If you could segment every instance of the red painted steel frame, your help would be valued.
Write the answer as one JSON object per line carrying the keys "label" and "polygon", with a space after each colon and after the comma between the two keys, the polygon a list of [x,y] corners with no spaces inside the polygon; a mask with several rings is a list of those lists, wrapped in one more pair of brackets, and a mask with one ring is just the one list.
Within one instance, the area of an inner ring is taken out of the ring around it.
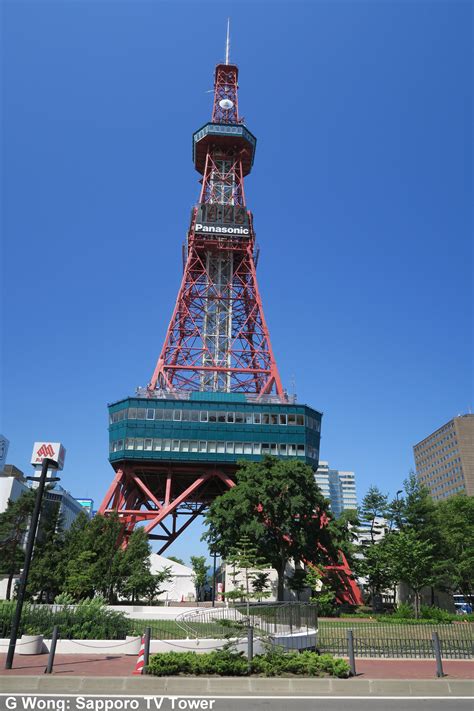
{"label": "red painted steel frame", "polygon": [[[186,260],[182,281],[163,347],[148,387],[150,391],[213,390],[277,395],[286,399],[274,356],[257,281],[254,255],[255,241],[251,213],[249,213],[249,234],[234,238],[209,234],[196,233],[196,208],[188,234]],[[228,205],[245,207],[244,183],[241,150],[224,145],[217,135],[213,144],[208,146],[199,202],[205,204]],[[238,112],[237,81],[238,71],[236,65],[218,65],[215,77],[213,123],[240,124]],[[232,105],[230,109],[222,109],[220,104],[224,98]]]}
{"label": "red painted steel frame", "polygon": [[[197,208],[194,208],[187,241],[184,274],[163,347],[148,387],[150,393],[158,389],[166,391],[223,390],[236,393],[275,394],[285,401],[287,397],[282,385],[273,353],[257,281],[255,261],[255,237],[251,213],[247,212],[249,225],[248,234],[231,237],[196,230]],[[163,541],[158,553],[163,553],[179,535],[224,490],[234,485],[232,467],[227,470],[187,463],[163,465],[158,463],[129,461],[121,464],[99,510],[101,514],[117,513],[123,525],[124,545],[137,524],[142,524],[151,538]],[[242,149],[229,143],[229,135],[221,140],[218,134],[208,144],[199,203],[245,207],[244,173]],[[216,67],[212,119],[213,124],[229,125],[242,123],[238,110],[238,70],[236,66],[220,64]],[[352,579],[346,559],[341,552],[341,561],[327,567],[344,582],[346,600],[358,604],[360,592]]]}

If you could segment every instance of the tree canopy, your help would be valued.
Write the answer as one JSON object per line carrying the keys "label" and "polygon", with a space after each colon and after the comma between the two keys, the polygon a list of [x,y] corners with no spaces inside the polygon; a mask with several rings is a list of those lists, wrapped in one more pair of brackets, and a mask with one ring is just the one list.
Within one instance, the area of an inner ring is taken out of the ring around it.
{"label": "tree canopy", "polygon": [[236,474],[236,486],[227,491],[212,503],[206,517],[208,528],[205,538],[214,544],[221,556],[225,558],[230,554],[236,542],[243,536],[249,537],[259,553],[278,573],[278,599],[283,599],[284,576],[286,564],[292,559],[298,562],[302,560],[319,561],[324,555],[317,545],[320,541],[327,550],[332,549],[329,532],[321,523],[319,513],[323,511],[326,503],[316,483],[313,469],[302,462],[282,460],[267,456],[260,462],[242,462]]}

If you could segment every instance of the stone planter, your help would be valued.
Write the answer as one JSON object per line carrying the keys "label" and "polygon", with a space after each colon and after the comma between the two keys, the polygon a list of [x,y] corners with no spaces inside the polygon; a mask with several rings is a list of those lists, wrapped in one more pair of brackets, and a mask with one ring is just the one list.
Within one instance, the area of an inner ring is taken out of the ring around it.
{"label": "stone planter", "polygon": [[43,635],[24,635],[20,639],[16,650],[18,654],[23,655],[36,655],[42,653],[43,643]]}
{"label": "stone planter", "polygon": [[135,656],[139,654],[141,643],[141,636],[127,636],[125,641],[127,645],[125,655],[131,655]]}

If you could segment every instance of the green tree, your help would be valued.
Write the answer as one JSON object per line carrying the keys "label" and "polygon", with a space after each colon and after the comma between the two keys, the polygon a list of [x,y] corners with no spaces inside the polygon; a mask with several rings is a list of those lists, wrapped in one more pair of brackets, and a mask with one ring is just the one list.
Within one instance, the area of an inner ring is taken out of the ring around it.
{"label": "green tree", "polygon": [[474,497],[460,494],[438,503],[436,513],[437,525],[443,541],[443,551],[439,565],[439,573],[443,580],[444,586],[455,592],[459,592],[467,596],[474,595]]}
{"label": "green tree", "polygon": [[[231,599],[240,598],[246,601],[247,605],[247,617],[249,614],[249,605],[250,599],[256,597],[259,593],[261,597],[265,597],[263,589],[258,593],[255,589],[251,589],[251,585],[259,571],[269,567],[263,557],[259,555],[257,547],[253,545],[250,539],[244,535],[238,541],[226,559],[226,563],[232,567],[234,572],[233,579],[235,586],[233,590],[225,594],[226,599]],[[237,581],[243,577],[243,585],[240,581],[237,588]]]}
{"label": "green tree", "polygon": [[375,521],[376,517],[381,517],[386,514],[388,503],[387,495],[383,494],[377,486],[371,486],[363,499],[359,510],[360,518],[365,521],[371,524],[370,534],[371,534],[372,543],[375,543],[374,530]]}
{"label": "green tree", "polygon": [[289,560],[319,560],[323,553],[317,546],[319,540],[327,550],[330,545],[329,535],[320,522],[318,513],[324,510],[325,500],[316,484],[312,468],[299,461],[286,461],[267,456],[261,462],[242,462],[236,473],[236,486],[226,492],[213,502],[206,516],[208,528],[205,538],[210,541],[218,541],[220,555],[226,559],[238,539],[245,535],[253,541],[260,555],[266,559],[278,573],[278,599],[283,599],[285,569]]}
{"label": "green tree", "polygon": [[287,582],[290,589],[296,593],[297,598],[298,602],[300,600],[300,596],[303,591],[308,589],[307,573],[305,569],[301,567],[296,567],[293,572],[292,576],[287,576]]}
{"label": "green tree", "polygon": [[156,597],[164,591],[163,585],[173,579],[173,575],[170,566],[167,566],[160,571],[154,574],[151,573],[145,577],[144,593],[149,605],[152,605]]}
{"label": "green tree", "polygon": [[180,558],[175,556],[170,555],[172,556],[167,556],[168,560],[170,560],[179,564],[184,565],[185,565],[184,561]]}
{"label": "green tree", "polygon": [[316,603],[317,607],[318,615],[325,616],[333,616],[336,608],[336,595],[334,591],[322,576],[320,571],[314,565],[309,565],[306,571],[306,584],[311,590],[310,602]]}
{"label": "green tree", "polygon": [[46,500],[41,518],[28,577],[27,596],[37,596],[38,602],[51,603],[54,599],[63,589],[65,556],[65,545],[62,515],[61,517],[59,503],[53,503]]}
{"label": "green tree", "polygon": [[0,572],[8,577],[6,593],[6,599],[10,601],[11,595],[12,583],[14,576],[19,574],[24,564],[24,543],[30,517],[33,511],[36,494],[36,490],[27,490],[16,501],[8,500],[7,507],[0,515]]}
{"label": "green tree", "polygon": [[103,516],[98,514],[90,521],[85,514],[80,514],[74,523],[66,538],[67,562],[66,576],[64,590],[79,599],[85,596],[90,597],[96,594],[101,594],[110,604],[115,601],[122,582],[122,568],[123,552],[120,545],[122,526],[117,515]]}
{"label": "green tree", "polygon": [[358,561],[356,566],[356,570],[359,575],[366,577],[370,593],[372,606],[375,611],[377,596],[398,582],[398,570],[396,570],[393,558],[393,551],[389,544],[392,534],[387,534],[383,540],[376,544],[370,545],[364,549],[363,558]]}
{"label": "green tree", "polygon": [[270,573],[263,571],[257,571],[252,581],[252,588],[258,601],[262,601],[262,598],[269,597],[271,593],[269,589],[270,585]]}
{"label": "green tree", "polygon": [[203,587],[208,583],[208,568],[205,556],[191,556],[191,566],[193,571],[192,578],[196,592],[196,599],[199,603],[201,599]]}
{"label": "green tree", "polygon": [[433,585],[437,582],[437,575],[434,569],[435,552],[435,546],[428,541],[422,539],[414,529],[406,529],[389,535],[385,544],[389,552],[390,559],[393,566],[396,579],[405,582],[412,590],[414,594],[414,603],[415,617],[419,617],[421,602],[421,591],[423,587]]}
{"label": "green tree", "polygon": [[[117,586],[119,592],[133,603],[140,599],[143,596],[150,597],[150,592],[156,589],[156,580],[150,569],[150,561],[151,547],[149,543],[147,535],[143,528],[136,528],[130,536],[126,550],[120,551],[119,560],[119,580]],[[155,592],[152,597],[159,593]]]}

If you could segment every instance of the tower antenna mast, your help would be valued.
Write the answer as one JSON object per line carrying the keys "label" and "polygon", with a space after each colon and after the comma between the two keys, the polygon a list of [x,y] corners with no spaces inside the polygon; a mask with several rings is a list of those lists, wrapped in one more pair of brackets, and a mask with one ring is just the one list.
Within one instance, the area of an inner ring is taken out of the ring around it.
{"label": "tower antenna mast", "polygon": [[229,64],[230,52],[230,18],[228,18],[227,23],[227,30],[226,43],[225,64],[227,65]]}

